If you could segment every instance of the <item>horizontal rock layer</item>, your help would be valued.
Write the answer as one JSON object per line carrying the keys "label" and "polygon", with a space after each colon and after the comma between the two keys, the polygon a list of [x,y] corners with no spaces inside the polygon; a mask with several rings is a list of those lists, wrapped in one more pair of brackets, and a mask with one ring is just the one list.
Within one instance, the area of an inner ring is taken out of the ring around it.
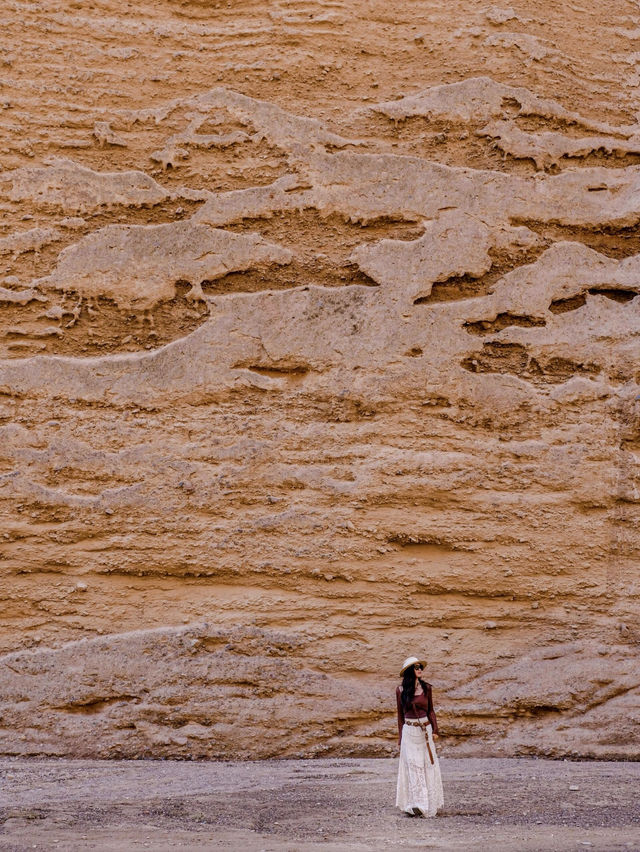
{"label": "horizontal rock layer", "polygon": [[[393,10],[373,2],[363,19],[342,3],[215,9],[192,1],[126,10],[106,0],[84,14],[67,2],[54,12],[21,3],[5,22],[17,45],[24,44],[23,16],[41,47],[37,60],[5,54],[0,156],[0,592],[6,617],[0,635],[0,753],[24,755],[234,757],[390,754],[394,748],[396,669],[410,652],[426,656],[447,752],[639,758],[640,677],[637,673],[640,425],[640,165],[635,30],[625,28],[626,5],[532,14],[530,7],[416,3]],[[252,741],[240,736],[241,720],[252,722]],[[70,38],[76,47],[72,69],[65,58]]]}

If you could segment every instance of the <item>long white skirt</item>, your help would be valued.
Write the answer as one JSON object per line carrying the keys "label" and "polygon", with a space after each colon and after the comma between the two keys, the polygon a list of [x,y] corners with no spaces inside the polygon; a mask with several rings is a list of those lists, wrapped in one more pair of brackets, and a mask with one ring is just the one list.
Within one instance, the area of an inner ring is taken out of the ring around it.
{"label": "long white skirt", "polygon": [[[396,806],[405,812],[413,814],[416,807],[424,817],[433,817],[444,804],[444,798],[440,767],[432,735],[432,728],[430,724],[425,726],[426,736],[421,727],[403,724],[397,784]],[[435,763],[431,763],[426,745],[427,737]]]}

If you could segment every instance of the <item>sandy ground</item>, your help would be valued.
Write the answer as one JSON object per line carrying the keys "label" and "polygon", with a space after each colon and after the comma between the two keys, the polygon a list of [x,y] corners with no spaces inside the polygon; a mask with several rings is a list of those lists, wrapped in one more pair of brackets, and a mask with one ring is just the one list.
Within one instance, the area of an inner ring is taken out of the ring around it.
{"label": "sandy ground", "polygon": [[529,759],[444,759],[442,763],[446,801],[444,812],[434,820],[410,819],[393,809],[396,761],[391,759],[258,762],[94,761],[1,761],[2,789],[2,821],[0,848],[9,852],[28,849],[107,850],[243,849],[247,852],[262,850],[347,850],[410,849],[468,850],[640,850],[639,765],[634,763],[549,761]]}

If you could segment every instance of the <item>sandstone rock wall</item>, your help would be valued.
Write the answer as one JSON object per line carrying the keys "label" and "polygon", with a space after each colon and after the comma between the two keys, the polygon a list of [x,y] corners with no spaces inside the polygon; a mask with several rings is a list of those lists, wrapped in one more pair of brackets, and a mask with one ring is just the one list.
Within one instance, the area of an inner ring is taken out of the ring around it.
{"label": "sandstone rock wall", "polygon": [[[388,754],[395,748],[394,690],[399,662],[409,653],[426,654],[448,753],[575,755],[637,759],[640,753],[639,596],[640,330],[640,132],[637,3],[534,4],[330,2],[288,3],[68,2],[12,2],[5,16],[0,123],[0,435],[1,753],[31,755],[237,757]],[[249,720],[256,734],[249,743],[239,736],[238,718]]]}

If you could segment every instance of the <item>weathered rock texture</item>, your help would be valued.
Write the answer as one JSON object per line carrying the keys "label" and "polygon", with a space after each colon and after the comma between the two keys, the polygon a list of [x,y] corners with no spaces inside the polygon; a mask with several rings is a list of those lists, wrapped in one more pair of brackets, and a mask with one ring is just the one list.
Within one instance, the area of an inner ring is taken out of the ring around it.
{"label": "weathered rock texture", "polygon": [[[420,2],[229,4],[102,0],[91,5],[14,3],[5,12],[0,137],[0,315],[1,753],[81,756],[240,756],[386,754],[394,747],[394,690],[398,663],[409,653],[426,654],[447,749],[461,753],[639,757],[640,353],[640,149],[637,3],[574,6]],[[254,737],[240,737],[242,719],[250,721]]]}

